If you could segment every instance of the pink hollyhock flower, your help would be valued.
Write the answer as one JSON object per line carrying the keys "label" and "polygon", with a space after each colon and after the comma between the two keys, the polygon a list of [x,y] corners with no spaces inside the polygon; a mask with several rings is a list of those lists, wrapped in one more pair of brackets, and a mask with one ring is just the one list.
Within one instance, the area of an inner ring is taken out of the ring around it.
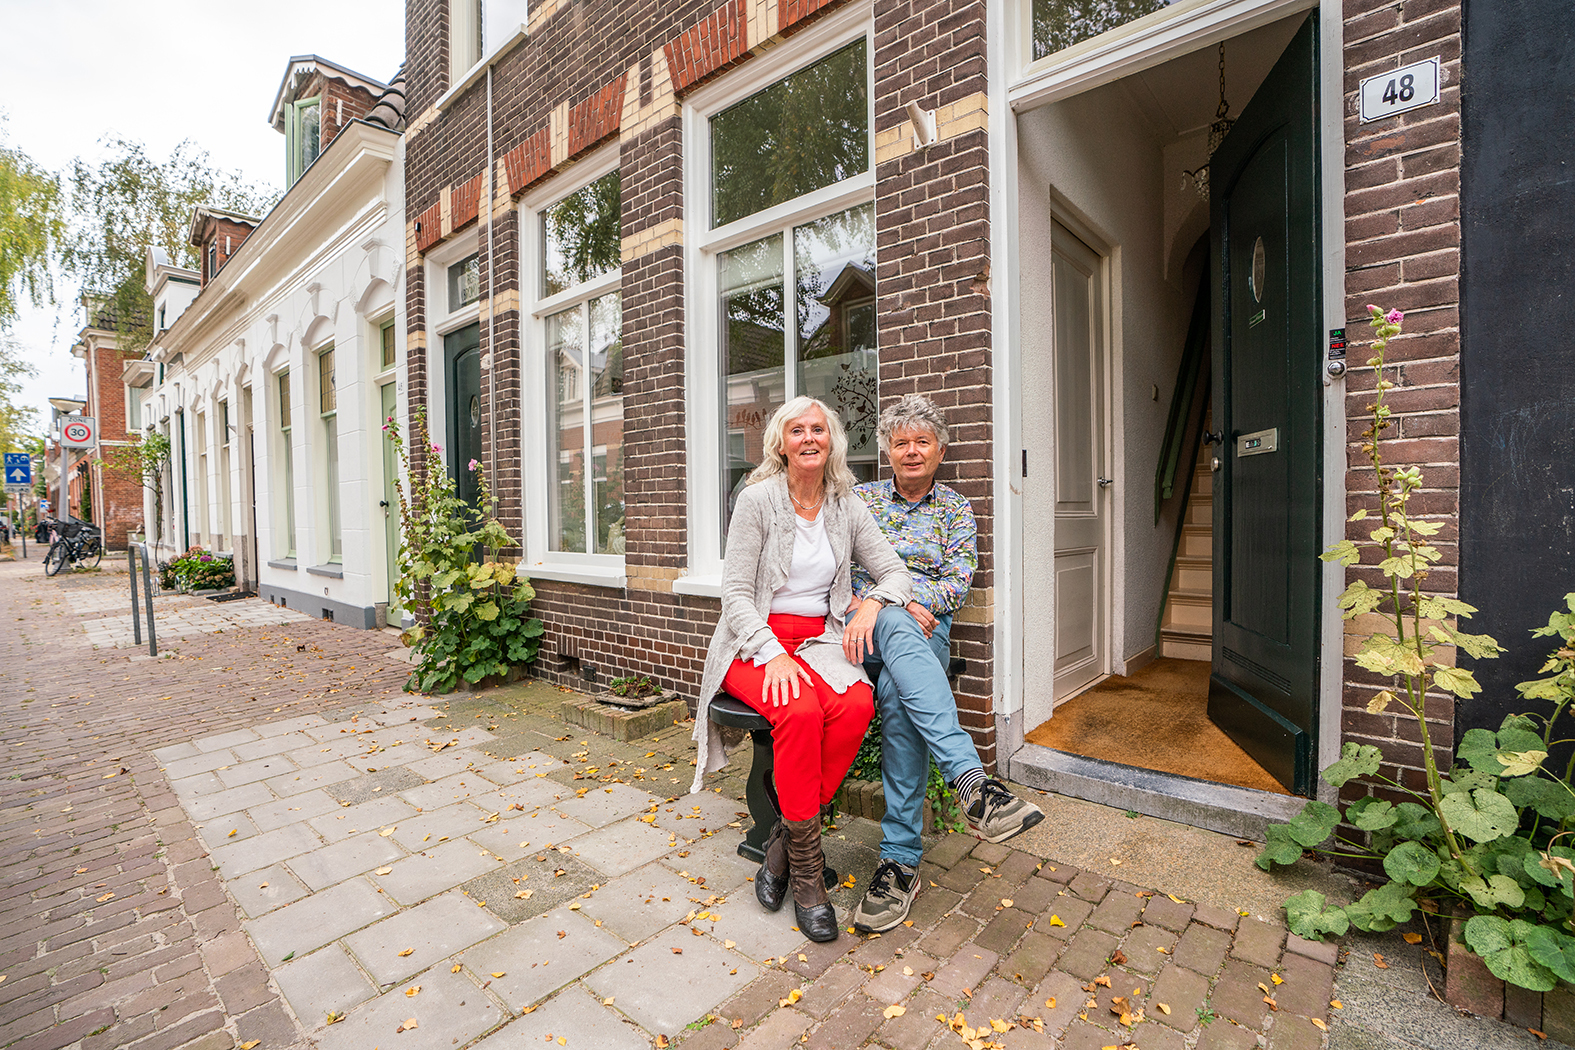
{"label": "pink hollyhock flower", "polygon": [[431,451],[435,454],[440,454],[442,451],[441,447],[436,443],[432,443],[430,447],[431,447]]}
{"label": "pink hollyhock flower", "polygon": [[474,471],[479,467],[478,460],[472,459],[469,462],[469,470]]}
{"label": "pink hollyhock flower", "polygon": [[1404,315],[1399,309],[1392,309],[1384,316],[1387,323],[1394,324],[1400,324]]}

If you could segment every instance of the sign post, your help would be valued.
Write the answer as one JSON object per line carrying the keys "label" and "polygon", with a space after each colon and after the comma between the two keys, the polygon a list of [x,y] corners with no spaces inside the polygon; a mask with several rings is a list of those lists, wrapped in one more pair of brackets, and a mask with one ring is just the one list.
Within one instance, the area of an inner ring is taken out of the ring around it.
{"label": "sign post", "polygon": [[26,453],[9,453],[4,454],[5,491],[8,497],[13,493],[17,495],[16,508],[11,517],[11,532],[22,535],[22,557],[26,559],[26,548],[25,531],[22,527],[21,518],[22,494],[32,490],[31,456]]}

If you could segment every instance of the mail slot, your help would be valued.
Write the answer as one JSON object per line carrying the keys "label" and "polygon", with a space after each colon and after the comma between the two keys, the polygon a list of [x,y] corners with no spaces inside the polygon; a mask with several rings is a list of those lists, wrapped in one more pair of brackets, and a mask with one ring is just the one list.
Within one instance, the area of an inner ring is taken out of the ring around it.
{"label": "mail slot", "polygon": [[1237,454],[1239,458],[1275,452],[1277,451],[1278,428],[1273,428],[1247,434],[1239,435],[1236,440]]}

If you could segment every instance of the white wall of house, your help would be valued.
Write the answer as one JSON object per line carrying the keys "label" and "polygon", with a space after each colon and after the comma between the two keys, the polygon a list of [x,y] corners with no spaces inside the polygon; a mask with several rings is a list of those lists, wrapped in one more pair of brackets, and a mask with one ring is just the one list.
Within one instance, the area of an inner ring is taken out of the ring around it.
{"label": "white wall of house", "polygon": [[[370,628],[383,621],[389,587],[383,508],[381,382],[397,382],[400,419],[404,417],[404,255],[403,142],[390,132],[355,123],[346,129],[253,233],[153,350],[167,368],[150,396],[152,422],[171,428],[173,468],[162,538],[164,557],[182,548],[184,507],[190,541],[236,556],[237,565],[253,563],[248,545],[256,544],[255,583],[264,598],[315,615]],[[334,402],[330,425],[322,412],[320,354],[333,348]],[[394,320],[395,361],[383,367],[381,324]],[[279,377],[288,371],[289,430],[284,430]],[[224,404],[228,404],[228,448],[224,441]],[[250,493],[255,487],[255,531]]]}

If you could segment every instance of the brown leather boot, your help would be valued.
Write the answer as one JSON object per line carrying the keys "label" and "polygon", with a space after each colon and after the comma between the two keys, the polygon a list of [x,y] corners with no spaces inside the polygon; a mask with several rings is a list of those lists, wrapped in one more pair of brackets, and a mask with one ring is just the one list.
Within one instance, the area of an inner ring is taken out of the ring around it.
{"label": "brown leather boot", "polygon": [[783,823],[779,820],[772,829],[765,845],[765,858],[755,877],[755,889],[758,901],[769,911],[774,912],[780,909],[786,897],[789,884],[789,861]]}
{"label": "brown leather boot", "polygon": [[818,815],[807,820],[784,822],[791,882],[799,930],[814,942],[835,941],[839,933],[834,909],[829,901],[823,879],[824,859],[821,838],[821,824]]}

